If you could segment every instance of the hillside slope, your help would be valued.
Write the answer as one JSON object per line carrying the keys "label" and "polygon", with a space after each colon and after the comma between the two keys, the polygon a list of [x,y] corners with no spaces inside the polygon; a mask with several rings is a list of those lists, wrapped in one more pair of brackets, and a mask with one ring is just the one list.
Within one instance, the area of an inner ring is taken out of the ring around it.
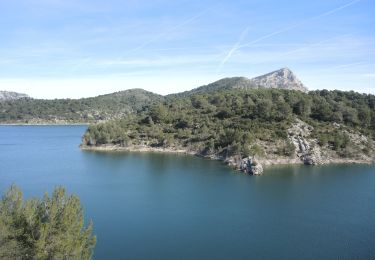
{"label": "hillside slope", "polygon": [[88,123],[104,121],[116,118],[120,118],[128,114],[144,109],[153,104],[164,100],[179,97],[186,97],[194,94],[203,93],[209,93],[228,90],[239,89],[273,88],[306,92],[307,90],[292,72],[287,67],[252,79],[243,77],[225,78],[204,86],[186,92],[169,95],[164,97],[141,89],[132,89],[91,98],[73,99],[65,99],[45,100],[26,98],[27,95],[8,92],[2,92],[3,101],[0,104],[0,123],[33,124],[54,124],[77,123]]}
{"label": "hillside slope", "polygon": [[226,161],[238,168],[245,167],[254,157],[262,164],[298,163],[317,164],[336,162],[375,162],[374,144],[375,132],[375,96],[341,91],[312,91],[307,94],[300,91],[261,88],[248,90],[240,89],[192,95],[185,98],[172,98],[151,107],[150,111],[145,111],[117,120],[90,126],[83,138],[83,148],[97,150],[127,150],[184,152]]}
{"label": "hillside slope", "polygon": [[132,89],[91,98],[73,99],[59,99],[51,100],[31,99],[9,100],[0,103],[0,123],[79,123],[94,122],[118,118],[145,108],[164,99],[162,96],[140,89]]}

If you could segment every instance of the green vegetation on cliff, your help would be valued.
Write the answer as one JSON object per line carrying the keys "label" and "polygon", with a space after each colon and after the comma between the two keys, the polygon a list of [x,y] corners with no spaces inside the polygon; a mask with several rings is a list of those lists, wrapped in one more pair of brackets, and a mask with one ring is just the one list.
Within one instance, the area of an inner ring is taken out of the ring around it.
{"label": "green vegetation on cliff", "polygon": [[116,120],[90,126],[84,136],[83,143],[89,146],[97,146],[108,144],[123,146],[142,145],[154,147],[182,148],[206,155],[220,155],[224,156],[237,155],[242,156],[272,154],[286,156],[293,156],[295,147],[288,137],[288,130],[297,119],[304,121],[313,127],[312,136],[318,139],[321,144],[343,156],[348,156],[348,147],[353,152],[365,149],[360,145],[354,145],[350,140],[349,136],[352,130],[366,138],[365,142],[366,152],[372,151],[372,140],[375,136],[375,96],[352,92],[332,91],[323,90],[306,93],[291,90],[269,89],[260,88],[249,90],[232,90],[197,94],[185,97],[172,97],[152,106],[149,110],[145,110]]}
{"label": "green vegetation on cliff", "polygon": [[66,195],[64,188],[56,188],[51,197],[47,194],[41,199],[34,199],[24,200],[21,191],[13,185],[5,194],[0,202],[0,259],[91,259],[96,242],[96,237],[92,235],[92,222],[88,227],[84,227],[84,220],[83,211],[78,197],[73,195],[69,196]]}

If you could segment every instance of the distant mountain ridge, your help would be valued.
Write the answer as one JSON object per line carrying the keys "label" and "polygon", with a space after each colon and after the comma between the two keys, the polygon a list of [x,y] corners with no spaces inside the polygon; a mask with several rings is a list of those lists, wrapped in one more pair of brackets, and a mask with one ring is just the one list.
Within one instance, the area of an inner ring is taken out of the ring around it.
{"label": "distant mountain ridge", "polygon": [[85,123],[93,122],[104,121],[124,116],[141,110],[148,106],[150,106],[157,102],[164,100],[163,96],[141,89],[130,89],[122,91],[90,98],[72,99],[57,99],[53,100],[33,99],[29,98],[14,100],[7,100],[0,103],[0,122],[5,123],[43,124],[54,124]]}
{"label": "distant mountain ridge", "polygon": [[20,93],[8,91],[0,91],[0,101],[16,100],[24,98],[31,98],[26,94]]}
{"label": "distant mountain ridge", "polygon": [[307,92],[308,90],[303,84],[289,68],[283,68],[251,79],[244,77],[236,77],[224,78],[209,84],[187,91],[180,93],[175,94],[171,94],[171,96],[186,96],[194,94],[201,93],[216,91],[235,89],[243,89],[266,88],[274,88],[290,90],[296,90],[304,92]]}
{"label": "distant mountain ridge", "polygon": [[[184,96],[199,93],[235,89],[250,89],[262,87],[267,88],[275,88],[291,90],[298,90],[306,93],[308,90],[304,85],[289,68],[283,68],[251,79],[244,77],[230,77],[221,79],[209,84],[195,88],[191,90],[167,95],[168,96]],[[162,96],[139,88],[133,88],[135,89],[130,89],[89,98],[73,99],[68,100],[80,100],[96,98],[111,98],[116,97],[117,99],[120,97],[135,95],[139,96],[140,92],[145,97],[149,97],[152,95],[161,97]],[[0,91],[0,100],[16,100],[22,98],[31,98],[26,94],[19,93],[8,91]],[[64,99],[56,99],[60,101]]]}
{"label": "distant mountain ridge", "polygon": [[16,123],[37,124],[52,123],[50,124],[81,123],[90,123],[119,118],[131,113],[144,110],[156,103],[166,101],[170,98],[176,98],[185,97],[196,94],[228,90],[242,89],[273,88],[288,90],[298,90],[307,93],[307,89],[287,67],[252,79],[241,77],[225,78],[204,86],[180,93],[163,96],[141,89],[130,89],[113,93],[90,98],[72,99],[56,99],[52,100],[36,99],[29,98],[26,94],[22,94],[4,91],[0,92],[0,123]]}

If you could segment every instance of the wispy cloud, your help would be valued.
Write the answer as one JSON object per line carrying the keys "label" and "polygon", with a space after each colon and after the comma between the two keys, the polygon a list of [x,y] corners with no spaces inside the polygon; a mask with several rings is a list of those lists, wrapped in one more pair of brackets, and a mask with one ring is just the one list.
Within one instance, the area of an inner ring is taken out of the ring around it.
{"label": "wispy cloud", "polygon": [[94,61],[93,64],[101,67],[112,66],[121,66],[138,67],[154,67],[165,66],[170,67],[175,65],[196,64],[202,64],[214,62],[217,62],[219,59],[218,55],[214,54],[206,54],[202,55],[178,55],[161,57],[152,59],[153,58],[147,58],[141,59],[143,58],[127,59],[120,59],[104,60]]}
{"label": "wispy cloud", "polygon": [[350,34],[346,34],[333,37],[316,42],[305,44],[300,47],[285,51],[281,51],[273,49],[265,48],[253,50],[254,49],[248,49],[240,51],[240,55],[236,56],[234,67],[240,64],[256,65],[261,64],[282,64],[282,66],[289,65],[294,63],[305,64],[317,62],[322,63],[320,68],[326,68],[328,66],[354,66],[359,66],[359,63],[370,64],[369,58],[373,55],[375,55],[375,49],[373,43],[373,39],[369,38],[362,38],[354,36]]}
{"label": "wispy cloud", "polygon": [[324,13],[318,16],[313,18],[314,19],[320,18],[326,16],[333,14],[339,11],[355,4],[361,1],[362,0],[355,0],[353,1],[352,1],[348,3],[334,9]]}
{"label": "wispy cloud", "polygon": [[[112,65],[110,64],[122,63],[124,62],[124,58],[125,56],[133,53],[136,52],[153,43],[160,39],[167,37],[167,36],[181,28],[195,21],[201,17],[212,9],[212,7],[210,7],[205,10],[186,19],[180,23],[175,26],[174,26],[169,29],[158,34],[154,37],[144,42],[138,46],[126,52],[119,56],[112,62],[108,63],[108,66]],[[83,66],[85,64],[83,63],[81,64],[77,64],[74,69],[75,70]],[[87,60],[90,61],[90,59]]]}
{"label": "wispy cloud", "polygon": [[355,63],[341,64],[339,65],[326,68],[325,70],[329,70],[344,69],[354,67],[366,65],[369,63],[361,62],[353,62]]}
{"label": "wispy cloud", "polygon": [[[354,86],[373,87],[375,64],[375,34],[371,26],[375,20],[371,12],[373,5],[371,1],[351,0],[334,0],[296,1],[292,8],[285,5],[285,1],[272,0],[264,1],[213,1],[185,0],[176,2],[172,0],[143,1],[137,0],[124,1],[114,0],[101,1],[83,0],[26,0],[0,1],[1,11],[0,24],[6,25],[0,31],[0,79],[11,78],[29,79],[35,85],[26,87],[31,90],[38,87],[39,82],[35,78],[47,78],[46,89],[53,97],[57,85],[73,96],[77,88],[86,88],[87,95],[94,92],[93,88],[101,88],[105,93],[112,83],[120,88],[154,86],[157,91],[171,91],[163,82],[174,76],[178,86],[192,82],[191,87],[199,86],[199,81],[206,84],[221,77],[242,76],[254,76],[282,66],[291,67],[309,87],[316,80],[318,86],[332,78],[329,84],[337,88]],[[67,90],[59,82],[67,78],[94,78],[87,81],[74,81],[74,88]],[[3,85],[0,81],[0,87],[13,89],[13,85]],[[27,83],[19,82],[20,87]]]}
{"label": "wispy cloud", "polygon": [[166,31],[162,32],[149,40],[144,42],[138,46],[128,51],[127,53],[130,53],[135,52],[142,49],[152,43],[162,38],[164,38],[168,36],[171,33],[193,22],[208,12],[211,8],[209,8],[185,20],[173,27]]}
{"label": "wispy cloud", "polygon": [[218,67],[218,71],[220,71],[222,67],[231,57],[236,51],[244,47],[247,47],[252,46],[257,43],[274,36],[291,30],[304,25],[310,22],[321,18],[327,16],[331,15],[341,10],[353,5],[357,3],[362,0],[355,0],[346,4],[331,10],[318,15],[311,18],[309,18],[293,25],[286,27],[265,35],[245,44],[241,44],[242,40],[246,35],[248,31],[248,28],[243,31],[239,39],[235,44],[229,51],[225,57],[221,62]]}
{"label": "wispy cloud", "polygon": [[[314,51],[314,55],[320,54],[316,52],[317,48],[317,47],[321,47],[321,51],[323,48],[325,49],[329,48],[330,49],[338,47],[338,49],[340,49],[344,48],[347,44],[343,44],[343,42],[339,40],[347,39],[347,37],[351,35],[348,35],[350,34],[344,35],[336,36],[326,39],[314,43],[306,44],[306,45],[299,48],[294,49],[278,54],[278,57],[283,57],[298,53],[299,52],[312,53],[313,49]],[[352,43],[352,41],[349,42]]]}

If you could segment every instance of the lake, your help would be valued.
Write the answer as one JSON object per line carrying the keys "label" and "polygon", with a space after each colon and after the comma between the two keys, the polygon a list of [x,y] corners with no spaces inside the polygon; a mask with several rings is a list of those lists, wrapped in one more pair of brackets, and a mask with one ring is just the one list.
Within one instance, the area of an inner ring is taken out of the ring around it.
{"label": "lake", "polygon": [[263,176],[251,176],[233,171],[222,163],[190,156],[162,154],[83,152],[78,147],[86,126],[0,126],[0,191],[4,192],[13,182],[22,189],[26,197],[42,196],[45,191],[51,192],[56,185],[64,185],[70,193],[78,194],[84,207],[86,218],[94,221],[94,230],[98,240],[95,252],[95,259],[247,259],[251,258],[274,259],[375,259],[375,167],[365,165],[297,166],[267,168]]}

